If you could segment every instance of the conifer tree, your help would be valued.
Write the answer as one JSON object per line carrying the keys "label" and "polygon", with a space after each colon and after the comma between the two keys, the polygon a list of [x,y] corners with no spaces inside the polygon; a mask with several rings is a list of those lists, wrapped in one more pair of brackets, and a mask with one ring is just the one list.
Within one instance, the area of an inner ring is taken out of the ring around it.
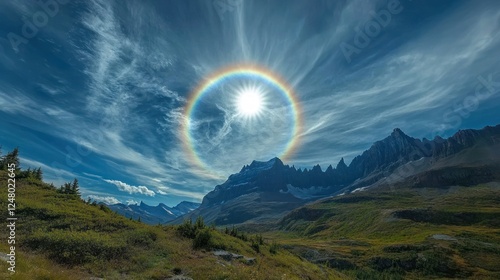
{"label": "conifer tree", "polygon": [[79,186],[78,184],[78,180],[75,178],[71,185],[71,194],[74,194],[80,196]]}
{"label": "conifer tree", "polygon": [[14,163],[16,167],[16,169],[19,169],[20,162],[19,159],[19,151],[17,147],[12,151],[10,152],[5,156],[0,158],[0,166],[3,170],[7,169],[8,165]]}
{"label": "conifer tree", "polygon": [[64,183],[64,188],[63,193],[68,194],[72,193],[71,192],[71,184],[69,183]]}
{"label": "conifer tree", "polygon": [[40,167],[34,171],[35,177],[36,179],[41,180],[43,179],[43,173],[41,169],[41,167]]}

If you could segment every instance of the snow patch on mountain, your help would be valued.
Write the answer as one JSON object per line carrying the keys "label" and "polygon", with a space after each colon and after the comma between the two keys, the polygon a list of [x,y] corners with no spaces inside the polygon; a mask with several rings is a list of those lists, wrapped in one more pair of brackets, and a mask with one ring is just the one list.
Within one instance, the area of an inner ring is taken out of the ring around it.
{"label": "snow patch on mountain", "polygon": [[322,197],[329,191],[331,187],[328,186],[324,187],[312,186],[308,188],[301,188],[295,187],[290,184],[287,184],[287,191],[280,190],[281,193],[287,193],[291,194],[296,197],[302,199],[311,199],[315,198]]}

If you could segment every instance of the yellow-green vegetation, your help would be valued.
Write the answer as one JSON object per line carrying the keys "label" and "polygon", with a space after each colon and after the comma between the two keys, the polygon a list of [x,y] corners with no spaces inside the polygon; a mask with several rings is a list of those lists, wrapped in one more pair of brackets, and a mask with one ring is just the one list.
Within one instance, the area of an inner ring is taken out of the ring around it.
{"label": "yellow-green vegetation", "polygon": [[470,187],[456,187],[437,189],[413,189],[409,188],[393,189],[380,189],[341,196],[324,200],[296,210],[282,220],[282,231],[264,234],[269,239],[279,240],[283,246],[313,262],[325,262],[353,278],[362,279],[442,279],[451,278],[500,279],[500,186],[497,182],[485,185]]}
{"label": "yellow-green vegetation", "polygon": [[[276,244],[269,244],[257,236],[247,236],[241,233],[233,236],[215,228],[204,225],[202,220],[188,225],[194,229],[192,233],[184,234],[182,226],[151,226],[125,218],[111,211],[107,207],[82,201],[76,192],[56,188],[40,180],[36,173],[16,170],[16,215],[18,219],[16,225],[16,273],[11,275],[7,270],[8,266],[4,261],[0,262],[0,279],[88,279],[92,277],[101,277],[105,279],[166,279],[177,274],[188,276],[194,279],[341,279],[346,277],[331,269],[305,261],[286,250],[280,250]],[[0,171],[0,207],[1,211],[0,219],[4,221],[7,217],[7,171]],[[213,255],[212,249],[223,249],[255,259],[255,263],[251,264],[237,259],[226,261]],[[3,230],[0,234],[0,252],[9,254],[9,246],[7,242],[7,231]],[[258,251],[252,246],[256,241],[259,245]]]}

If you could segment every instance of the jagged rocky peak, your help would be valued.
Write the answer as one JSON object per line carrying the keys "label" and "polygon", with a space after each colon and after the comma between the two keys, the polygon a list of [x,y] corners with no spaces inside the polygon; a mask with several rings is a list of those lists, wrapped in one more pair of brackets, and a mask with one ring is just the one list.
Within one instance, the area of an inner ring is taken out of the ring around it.
{"label": "jagged rocky peak", "polygon": [[409,137],[399,128],[394,128],[392,134],[391,132],[391,136],[396,137]]}
{"label": "jagged rocky peak", "polygon": [[333,168],[331,164],[327,167],[327,168],[325,172],[328,173],[329,173],[333,172]]}
{"label": "jagged rocky peak", "polygon": [[183,201],[179,203],[172,209],[175,209],[183,213],[187,213],[190,212],[199,207],[200,204],[199,203],[184,201]]}
{"label": "jagged rocky peak", "polygon": [[347,164],[346,166],[343,156],[337,165],[336,169],[340,171],[341,170],[346,170],[347,168]]}
{"label": "jagged rocky peak", "polygon": [[266,162],[261,161],[257,161],[255,160],[249,165],[247,169],[259,169],[263,170],[270,169],[274,167],[280,167],[285,165],[283,163],[279,158],[275,157],[270,160]]}
{"label": "jagged rocky peak", "polygon": [[454,134],[451,138],[451,139],[455,140],[458,144],[469,146],[473,144],[477,138],[481,137],[479,132],[475,130],[468,129],[466,130],[460,130]]}
{"label": "jagged rocky peak", "polygon": [[439,143],[445,142],[446,140],[441,137],[442,136],[436,135],[433,140],[434,142]]}
{"label": "jagged rocky peak", "polygon": [[318,164],[314,166],[311,171],[315,173],[321,173],[323,172],[320,165]]}

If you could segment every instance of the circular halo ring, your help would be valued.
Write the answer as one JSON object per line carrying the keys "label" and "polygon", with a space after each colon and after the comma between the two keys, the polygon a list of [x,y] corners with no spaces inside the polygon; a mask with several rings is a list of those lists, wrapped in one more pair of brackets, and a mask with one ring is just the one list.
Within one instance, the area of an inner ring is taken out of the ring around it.
{"label": "circular halo ring", "polygon": [[208,167],[208,165],[199,157],[193,144],[193,139],[190,130],[190,122],[191,116],[199,101],[207,91],[225,80],[235,76],[247,75],[248,76],[255,76],[264,80],[276,86],[289,102],[292,110],[294,123],[291,137],[283,151],[279,156],[281,159],[286,160],[294,152],[298,145],[298,139],[301,131],[302,123],[302,111],[294,91],[281,77],[267,69],[257,65],[251,64],[238,64],[223,68],[215,72],[209,76],[193,90],[184,109],[184,118],[181,125],[183,141],[183,145],[189,160],[198,167],[208,172],[205,176],[216,178],[221,178],[218,173]]}

